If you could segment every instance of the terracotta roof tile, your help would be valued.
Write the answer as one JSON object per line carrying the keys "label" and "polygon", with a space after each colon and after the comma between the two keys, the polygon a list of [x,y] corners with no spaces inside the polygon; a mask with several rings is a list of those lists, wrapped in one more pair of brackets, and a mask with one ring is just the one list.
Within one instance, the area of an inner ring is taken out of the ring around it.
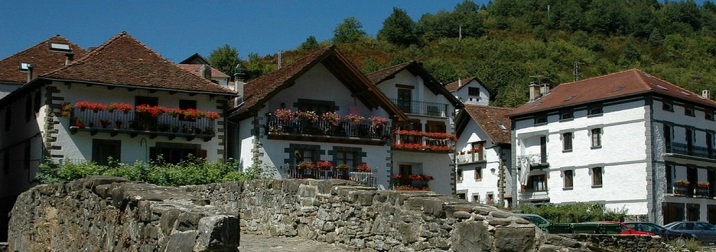
{"label": "terracotta roof tile", "polygon": [[716,108],[716,102],[712,100],[701,98],[700,95],[653,76],[638,69],[631,69],[615,73],[568,83],[561,84],[553,89],[546,95],[535,100],[522,105],[507,116],[511,117],[552,110],[570,106],[581,105],[594,102],[616,99],[629,96],[652,93],[686,101],[698,104],[712,108]]}
{"label": "terracotta roof tile", "polygon": [[[464,84],[466,84],[474,80],[480,82],[476,77],[471,77],[464,80],[457,81],[446,84],[445,87],[448,91],[453,92],[454,92],[460,89],[466,85]],[[458,85],[460,81],[461,82],[463,83],[460,85]]]}
{"label": "terracotta roof tile", "polygon": [[234,91],[220,87],[210,81],[190,73],[176,66],[123,31],[99,47],[89,52],[83,57],[76,60],[70,65],[40,76],[42,78],[95,83],[105,85],[131,86],[155,89],[166,89],[180,91],[234,95]]}
{"label": "terracotta roof tile", "polygon": [[329,46],[316,51],[290,64],[268,74],[262,76],[244,85],[244,93],[243,102],[239,107],[232,111],[229,117],[241,117],[249,112],[258,110],[266,101],[282,90],[294,84],[293,81],[317,64],[323,63],[333,73],[341,73],[337,75],[342,81],[356,95],[358,99],[372,106],[382,106],[390,113],[397,116],[404,121],[408,118],[379,90],[372,87],[368,79],[359,71],[333,46]]}
{"label": "terracotta roof tile", "polygon": [[407,67],[414,62],[406,62],[404,63],[399,64],[383,69],[379,70],[375,72],[368,74],[367,76],[373,84],[377,84],[387,79],[391,76],[400,71],[401,71]]}
{"label": "terracotta roof tile", "polygon": [[[19,85],[26,83],[28,79],[27,72],[20,70],[20,63],[28,63],[32,65],[33,78],[37,76],[63,67],[66,63],[67,53],[72,53],[74,60],[81,58],[86,52],[85,50],[60,35],[56,35],[29,48],[13,55],[0,61],[0,82],[16,83]],[[50,49],[50,43],[58,43],[67,44],[71,47],[71,52],[54,50]]]}
{"label": "terracotta roof tile", "polygon": [[507,108],[488,106],[469,104],[465,104],[465,110],[474,122],[483,129],[494,144],[511,144],[511,121],[506,115],[512,111],[512,108]]}
{"label": "terracotta roof tile", "polygon": [[[201,73],[200,72],[202,65],[200,64],[178,64],[177,66],[198,76],[201,77]],[[219,70],[213,67],[211,67],[211,73],[212,77],[221,78],[228,78],[230,77]]]}

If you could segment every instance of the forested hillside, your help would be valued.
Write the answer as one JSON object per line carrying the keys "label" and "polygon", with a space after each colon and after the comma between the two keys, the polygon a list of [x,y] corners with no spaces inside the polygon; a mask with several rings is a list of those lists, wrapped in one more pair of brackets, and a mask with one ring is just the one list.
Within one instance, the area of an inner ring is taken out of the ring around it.
{"label": "forested hillside", "polygon": [[[405,11],[397,8],[385,19],[383,28],[375,36],[367,35],[358,20],[350,16],[335,27],[333,40],[320,42],[311,36],[294,51],[284,52],[282,60],[284,65],[320,47],[335,44],[366,73],[406,61],[415,60],[421,62],[439,81],[446,83],[473,76],[480,78],[490,89],[497,93],[494,105],[515,107],[527,101],[527,85],[541,76],[541,81],[555,85],[575,80],[574,68],[578,65],[580,78],[587,78],[632,68],[637,68],[698,93],[704,89],[716,90],[716,5],[709,1],[699,5],[692,1],[618,0],[495,0],[483,7],[469,1],[459,4],[451,11],[423,14],[419,20],[412,20]],[[276,68],[277,55],[262,57],[251,53],[248,60],[242,61],[252,79]]]}

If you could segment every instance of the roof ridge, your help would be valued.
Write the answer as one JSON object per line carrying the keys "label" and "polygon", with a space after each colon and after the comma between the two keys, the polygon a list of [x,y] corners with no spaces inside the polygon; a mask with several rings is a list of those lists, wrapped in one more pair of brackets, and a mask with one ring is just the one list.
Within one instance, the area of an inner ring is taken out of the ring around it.
{"label": "roof ridge", "polygon": [[616,75],[631,71],[636,70],[636,71],[640,71],[639,69],[635,68],[630,68],[632,69],[628,69],[616,72],[611,73],[604,75],[596,76],[588,78],[570,82],[567,82],[559,84],[559,86],[569,84],[573,84],[586,81],[589,80],[601,78],[609,76]]}
{"label": "roof ridge", "polygon": [[75,44],[68,39],[64,37],[59,34],[57,34],[49,38],[39,42],[22,50],[18,51],[11,55],[10,55],[7,57],[0,59],[0,61],[7,59],[22,53],[25,52],[30,49],[45,43],[48,42],[54,38],[59,38],[65,40],[70,43]]}
{"label": "roof ridge", "polygon": [[509,110],[513,110],[514,108],[507,107],[493,106],[488,105],[472,104],[464,104],[465,106],[478,107],[483,107],[499,109]]}

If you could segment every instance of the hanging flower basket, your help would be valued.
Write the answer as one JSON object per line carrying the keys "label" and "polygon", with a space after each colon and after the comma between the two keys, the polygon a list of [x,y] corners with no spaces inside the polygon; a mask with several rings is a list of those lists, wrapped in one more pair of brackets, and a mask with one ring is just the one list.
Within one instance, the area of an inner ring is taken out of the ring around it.
{"label": "hanging flower basket", "polygon": [[319,170],[331,170],[333,166],[331,162],[329,161],[320,161],[316,163]]}
{"label": "hanging flower basket", "polygon": [[372,170],[366,163],[362,163],[357,166],[356,167],[356,171],[359,172],[371,172]]}

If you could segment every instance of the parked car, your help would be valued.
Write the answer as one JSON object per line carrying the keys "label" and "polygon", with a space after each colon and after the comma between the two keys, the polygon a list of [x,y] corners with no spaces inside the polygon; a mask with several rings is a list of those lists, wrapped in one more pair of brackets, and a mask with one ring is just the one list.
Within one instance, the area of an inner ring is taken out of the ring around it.
{"label": "parked car", "polygon": [[664,226],[666,229],[688,233],[695,235],[696,239],[700,241],[702,244],[707,245],[716,244],[716,227],[706,222],[700,221],[675,221],[677,222],[672,222]]}
{"label": "parked car", "polygon": [[625,224],[620,222],[614,221],[602,221],[599,223],[611,224],[615,224],[619,225],[621,231],[620,234],[625,235],[636,235],[651,236],[655,236],[655,234],[650,232],[644,231],[636,230]]}
{"label": "parked car", "polygon": [[679,244],[684,244],[686,239],[696,239],[696,236],[694,234],[673,230],[668,229],[656,224],[648,222],[624,222],[623,224],[635,230],[652,233],[661,237],[667,240],[677,240]]}
{"label": "parked car", "polygon": [[535,214],[531,214],[519,213],[520,214],[515,214],[529,221],[537,226],[545,225],[546,226],[550,224],[550,222],[543,217],[539,215]]}

